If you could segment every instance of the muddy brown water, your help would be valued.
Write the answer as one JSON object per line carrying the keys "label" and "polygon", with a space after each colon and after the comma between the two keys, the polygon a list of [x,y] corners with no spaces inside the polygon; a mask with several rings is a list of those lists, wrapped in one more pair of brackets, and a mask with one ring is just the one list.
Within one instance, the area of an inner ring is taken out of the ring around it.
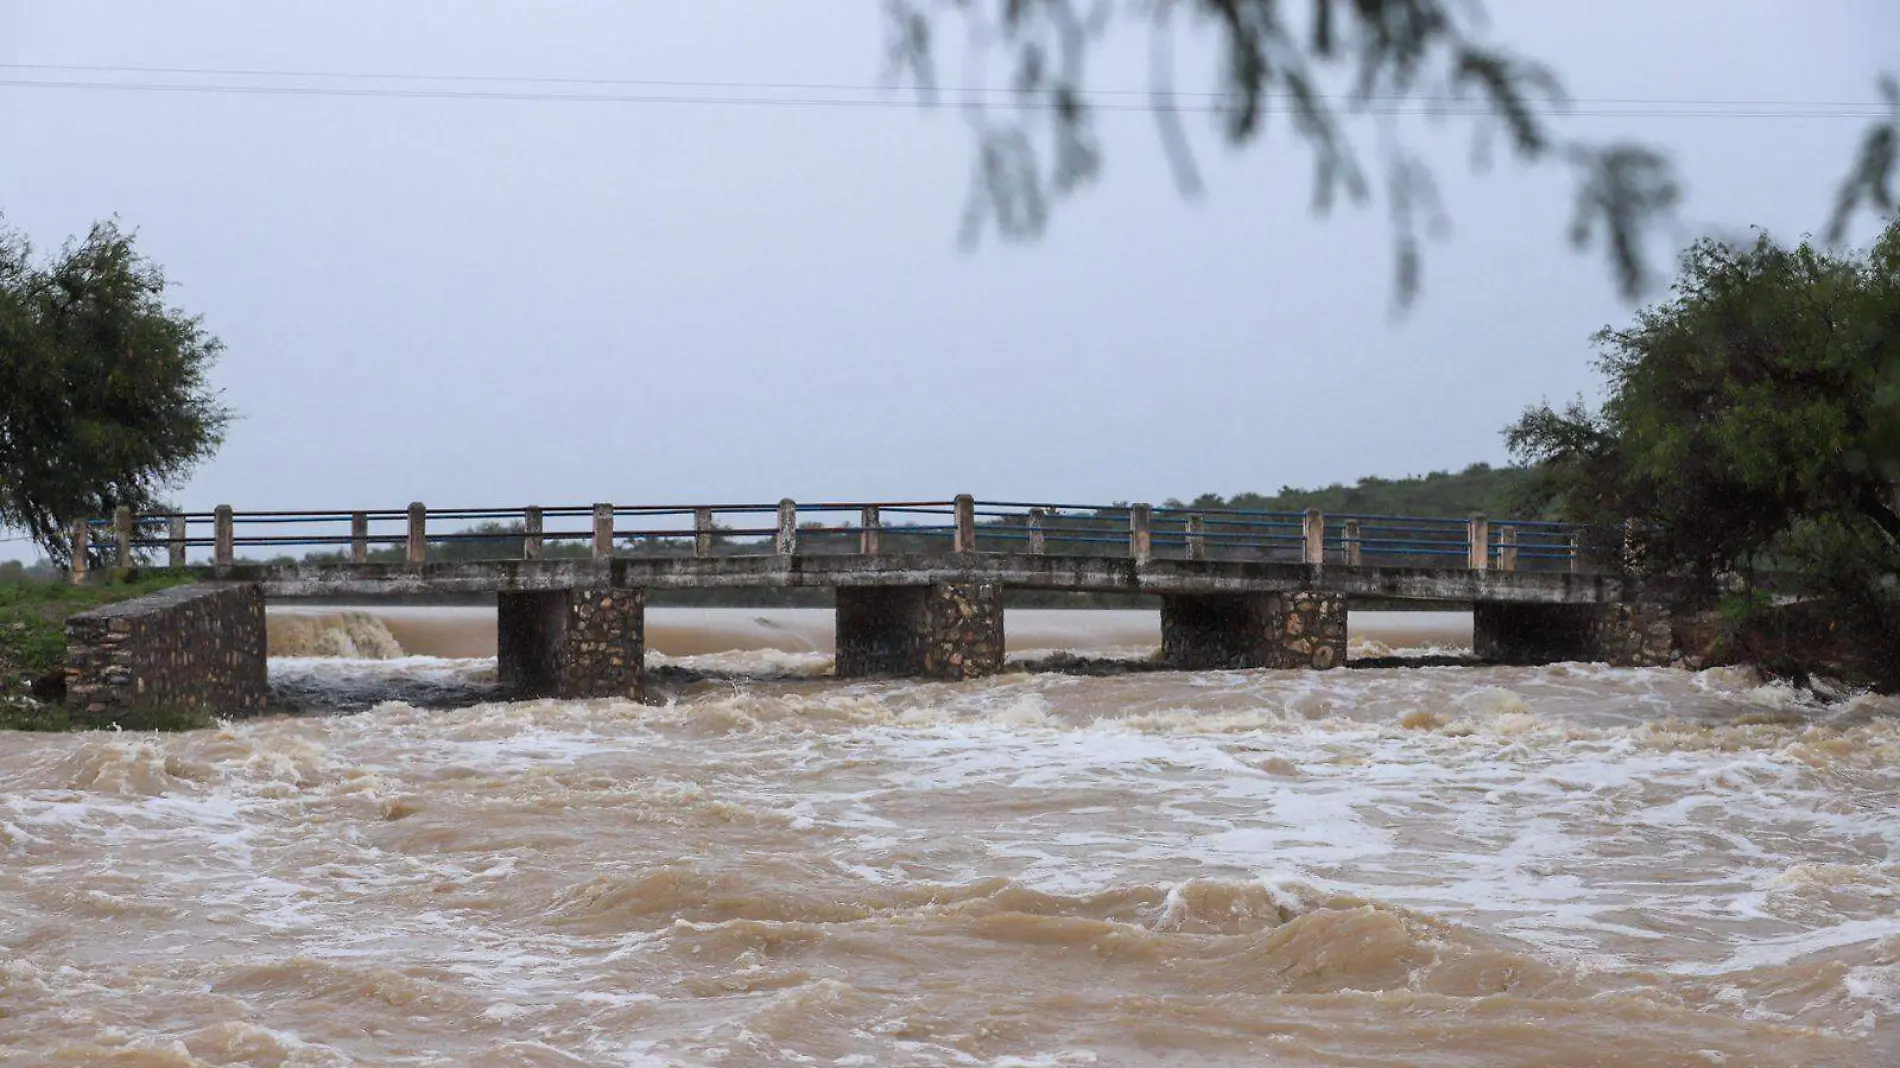
{"label": "muddy brown water", "polygon": [[[284,715],[181,735],[0,735],[0,1065],[812,1065],[1893,1066],[1900,1050],[1900,706],[1866,695],[1825,707],[1739,671],[1614,670],[1594,665],[1072,676],[1018,672],[972,684],[832,681],[823,613],[653,611],[655,661],[776,678],[713,677],[678,687],[665,704],[481,700],[493,676],[474,610],[330,611],[272,617],[278,652],[272,671],[287,694],[431,685],[478,701],[457,709],[386,700],[354,715]],[[1149,614],[1011,613],[1015,656],[1046,650],[1144,655],[1155,641]],[[1355,650],[1427,649],[1468,641],[1467,620],[1423,617],[1356,619]]]}

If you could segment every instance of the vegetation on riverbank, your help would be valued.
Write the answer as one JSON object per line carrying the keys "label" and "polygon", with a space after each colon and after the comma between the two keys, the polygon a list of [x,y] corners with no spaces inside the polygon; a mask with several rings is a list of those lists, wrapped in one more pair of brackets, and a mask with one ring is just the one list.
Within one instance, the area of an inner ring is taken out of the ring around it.
{"label": "vegetation on riverbank", "polygon": [[[1640,571],[1688,582],[1687,608],[1718,605],[1741,632],[1762,635],[1763,647],[1801,671],[1831,672],[1836,665],[1865,664],[1874,684],[1900,690],[1900,329],[1900,218],[1863,254],[1841,254],[1805,242],[1788,248],[1763,235],[1746,248],[1703,240],[1688,250],[1670,298],[1641,312],[1632,325],[1596,335],[1607,400],[1594,411],[1580,400],[1561,408],[1534,406],[1507,433],[1513,453],[1536,470],[1533,490],[1545,505],[1579,521],[1639,523],[1631,564]],[[1778,607],[1768,590],[1824,605],[1825,630]]]}
{"label": "vegetation on riverbank", "polygon": [[1338,484],[1308,489],[1285,487],[1273,495],[1248,492],[1224,498],[1216,494],[1203,494],[1190,501],[1169,500],[1168,507],[1297,512],[1313,507],[1328,513],[1452,517],[1481,513],[1496,518],[1550,519],[1552,512],[1530,494],[1536,478],[1531,468],[1473,463],[1457,473],[1442,471],[1396,479],[1368,476],[1351,485]]}
{"label": "vegetation on riverbank", "polygon": [[[26,582],[0,583],[0,730],[64,730],[69,727],[62,701],[66,650],[65,623],[69,617],[108,604],[131,599],[194,581],[188,574],[152,570],[103,585],[73,586],[63,582]],[[202,717],[156,714],[120,724],[127,729],[179,729],[201,725]]]}

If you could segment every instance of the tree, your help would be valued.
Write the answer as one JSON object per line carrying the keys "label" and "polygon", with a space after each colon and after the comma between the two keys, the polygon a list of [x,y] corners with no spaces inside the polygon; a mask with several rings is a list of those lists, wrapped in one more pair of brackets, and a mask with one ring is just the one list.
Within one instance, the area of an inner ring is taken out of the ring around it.
{"label": "tree", "polygon": [[1640,520],[1645,567],[1697,577],[1706,592],[1725,574],[1750,575],[1759,565],[1794,569],[1815,592],[1834,595],[1868,613],[1868,622],[1887,627],[1900,619],[1900,455],[1900,218],[1895,218],[1865,256],[1832,254],[1806,243],[1787,249],[1765,235],[1744,249],[1703,240],[1686,253],[1671,298],[1639,313],[1634,325],[1597,334],[1608,398],[1597,412],[1577,400],[1561,411],[1539,404],[1506,432],[1517,457],[1538,466],[1537,493],[1575,520]]}
{"label": "tree", "polygon": [[1457,473],[1442,471],[1402,478],[1363,477],[1354,485],[1337,484],[1303,489],[1283,486],[1277,494],[1241,493],[1226,499],[1216,494],[1201,494],[1188,505],[1176,500],[1167,502],[1168,507],[1286,512],[1316,508],[1328,514],[1370,514],[1457,517],[1482,512],[1496,519],[1521,515],[1517,505],[1531,473],[1518,467],[1494,468],[1484,463],[1474,463]]}
{"label": "tree", "polygon": [[1900,80],[1888,73],[1880,78],[1880,90],[1889,108],[1888,117],[1868,127],[1855,161],[1838,192],[1836,208],[1828,228],[1829,243],[1838,244],[1844,239],[1849,224],[1857,212],[1864,208],[1877,216],[1900,208]]}
{"label": "tree", "polygon": [[70,557],[64,528],[76,518],[109,516],[120,505],[142,512],[161,510],[161,494],[214,452],[231,415],[207,383],[206,373],[223,348],[199,320],[165,304],[167,282],[158,266],[136,252],[133,236],[104,221],[44,264],[35,264],[30,244],[19,233],[0,229],[0,525],[22,528],[57,562]]}
{"label": "tree", "polygon": [[[1408,303],[1421,287],[1423,242],[1448,228],[1431,170],[1403,136],[1403,119],[1452,117],[1472,120],[1480,165],[1501,139],[1520,163],[1566,166],[1577,184],[1569,237],[1578,248],[1600,244],[1626,297],[1644,292],[1650,275],[1647,243],[1672,220],[1681,187],[1664,153],[1633,142],[1592,143],[1559,138],[1548,121],[1567,105],[1560,81],[1550,69],[1486,41],[1481,0],[1152,0],[1126,5],[1097,0],[885,0],[894,72],[913,81],[926,102],[936,102],[939,43],[956,22],[966,28],[977,67],[992,52],[1001,52],[1008,81],[1002,98],[978,88],[963,103],[974,133],[976,163],[962,229],[968,242],[991,230],[1008,240],[1040,235],[1056,202],[1089,184],[1103,165],[1094,119],[1101,110],[1150,109],[1180,190],[1193,196],[1202,186],[1183,118],[1194,112],[1210,113],[1227,143],[1239,147],[1261,140],[1274,116],[1282,114],[1314,158],[1314,209],[1323,215],[1341,200],[1360,208],[1383,196],[1394,236],[1396,296]],[[1900,167],[1900,89],[1890,76],[1880,83],[1893,115],[1871,127],[1839,194],[1831,231],[1837,242],[1858,210],[1891,211]],[[1091,51],[1126,26],[1146,27],[1151,62],[1147,100],[1091,97],[1088,78]],[[1197,27],[1211,28],[1223,60],[1216,92],[1176,92],[1176,33]],[[1377,158],[1368,164],[1353,130],[1371,123],[1376,129]]]}

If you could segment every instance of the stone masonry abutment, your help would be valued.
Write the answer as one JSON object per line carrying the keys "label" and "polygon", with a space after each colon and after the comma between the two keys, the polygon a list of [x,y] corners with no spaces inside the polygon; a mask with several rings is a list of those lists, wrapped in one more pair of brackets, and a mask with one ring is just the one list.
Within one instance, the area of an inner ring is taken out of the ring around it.
{"label": "stone masonry abutment", "polygon": [[835,674],[839,677],[902,676],[955,680],[988,676],[1002,671],[1004,654],[1004,612],[1000,585],[955,583],[924,586],[842,587],[837,590]]}
{"label": "stone masonry abutment", "polygon": [[1162,596],[1162,657],[1169,666],[1189,670],[1263,668],[1304,668],[1327,669],[1342,665],[1346,661],[1347,598],[1339,594],[1305,591],[1289,593],[1237,594],[1172,594]]}
{"label": "stone masonry abutment", "polygon": [[66,621],[67,665],[66,704],[74,726],[100,728],[136,721],[141,714],[196,714],[230,717],[256,714],[268,700],[264,598],[257,583],[186,585],[72,616]]}
{"label": "stone masonry abutment", "polygon": [[515,696],[565,698],[638,697],[644,672],[644,589],[573,589],[499,593],[497,607],[497,648],[500,683]]}

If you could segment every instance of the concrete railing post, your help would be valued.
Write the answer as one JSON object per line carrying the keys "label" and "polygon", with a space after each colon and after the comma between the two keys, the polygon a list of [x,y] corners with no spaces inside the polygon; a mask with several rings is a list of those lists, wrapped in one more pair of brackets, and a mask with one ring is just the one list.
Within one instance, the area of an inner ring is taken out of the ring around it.
{"label": "concrete railing post", "polygon": [[700,558],[707,558],[713,556],[714,534],[714,517],[712,509],[703,507],[694,509],[694,556]]}
{"label": "concrete railing post", "polygon": [[1203,517],[1199,515],[1192,515],[1186,518],[1185,535],[1187,558],[1194,561],[1202,561],[1206,559],[1205,525]]}
{"label": "concrete railing post", "polygon": [[185,567],[187,562],[187,519],[182,515],[172,515],[168,521],[168,566],[175,569]]}
{"label": "concrete railing post", "polygon": [[1572,532],[1567,538],[1568,569],[1572,573],[1578,573],[1582,571],[1583,560],[1579,534]]}
{"label": "concrete railing post", "polygon": [[234,513],[230,505],[218,505],[214,511],[214,565],[221,567],[233,566],[235,554]]}
{"label": "concrete railing post", "polygon": [[358,511],[351,514],[351,523],[349,559],[352,564],[363,564],[367,562],[369,547],[369,521],[367,513]]}
{"label": "concrete railing post", "polygon": [[523,560],[538,560],[543,557],[544,547],[545,518],[543,508],[536,506],[530,506],[523,509],[523,541],[522,548]]}
{"label": "concrete railing post", "polygon": [[1152,560],[1152,510],[1150,505],[1142,503],[1131,505],[1129,512],[1129,556],[1139,563],[1146,563]]}
{"label": "concrete railing post", "polygon": [[1518,554],[1517,545],[1517,528],[1511,525],[1504,525],[1499,528],[1497,561],[1499,571],[1517,571]]}
{"label": "concrete railing post", "polygon": [[614,506],[609,503],[597,503],[593,506],[592,521],[592,557],[597,560],[611,559],[614,554]]}
{"label": "concrete railing post", "polygon": [[117,569],[129,569],[133,563],[133,512],[129,506],[121,505],[115,509],[113,522],[115,562]]}
{"label": "concrete railing post", "polygon": [[73,522],[70,535],[70,555],[69,580],[74,585],[82,585],[86,580],[89,564],[89,537],[90,525],[88,519],[82,518]]}
{"label": "concrete railing post", "polygon": [[427,535],[427,508],[422,502],[412,502],[407,509],[407,533],[406,558],[409,565],[420,565],[426,562],[428,552]]}
{"label": "concrete railing post", "polygon": [[1358,519],[1347,519],[1343,524],[1344,558],[1347,566],[1363,566],[1361,523]]}
{"label": "concrete railing post", "polygon": [[1044,555],[1046,551],[1044,528],[1045,511],[1040,508],[1031,508],[1026,519],[1027,551],[1033,555]]}
{"label": "concrete railing post", "polygon": [[1468,569],[1480,571],[1489,570],[1490,559],[1489,546],[1489,525],[1487,517],[1481,513],[1474,513],[1468,520],[1467,540],[1468,552]]}
{"label": "concrete railing post", "polygon": [[860,552],[865,555],[876,555],[880,553],[881,515],[879,505],[863,505],[860,520]]}
{"label": "concrete railing post", "polygon": [[974,552],[976,548],[974,501],[972,495],[964,494],[956,497],[954,504],[954,523],[953,552],[960,553]]}
{"label": "concrete railing post", "polygon": [[1325,547],[1324,534],[1325,526],[1324,515],[1319,509],[1309,508],[1303,513],[1302,522],[1303,550],[1303,563],[1312,566],[1323,566],[1325,561]]}
{"label": "concrete railing post", "polygon": [[797,550],[797,511],[795,502],[789,498],[781,500],[778,506],[775,550],[780,555],[795,555]]}

